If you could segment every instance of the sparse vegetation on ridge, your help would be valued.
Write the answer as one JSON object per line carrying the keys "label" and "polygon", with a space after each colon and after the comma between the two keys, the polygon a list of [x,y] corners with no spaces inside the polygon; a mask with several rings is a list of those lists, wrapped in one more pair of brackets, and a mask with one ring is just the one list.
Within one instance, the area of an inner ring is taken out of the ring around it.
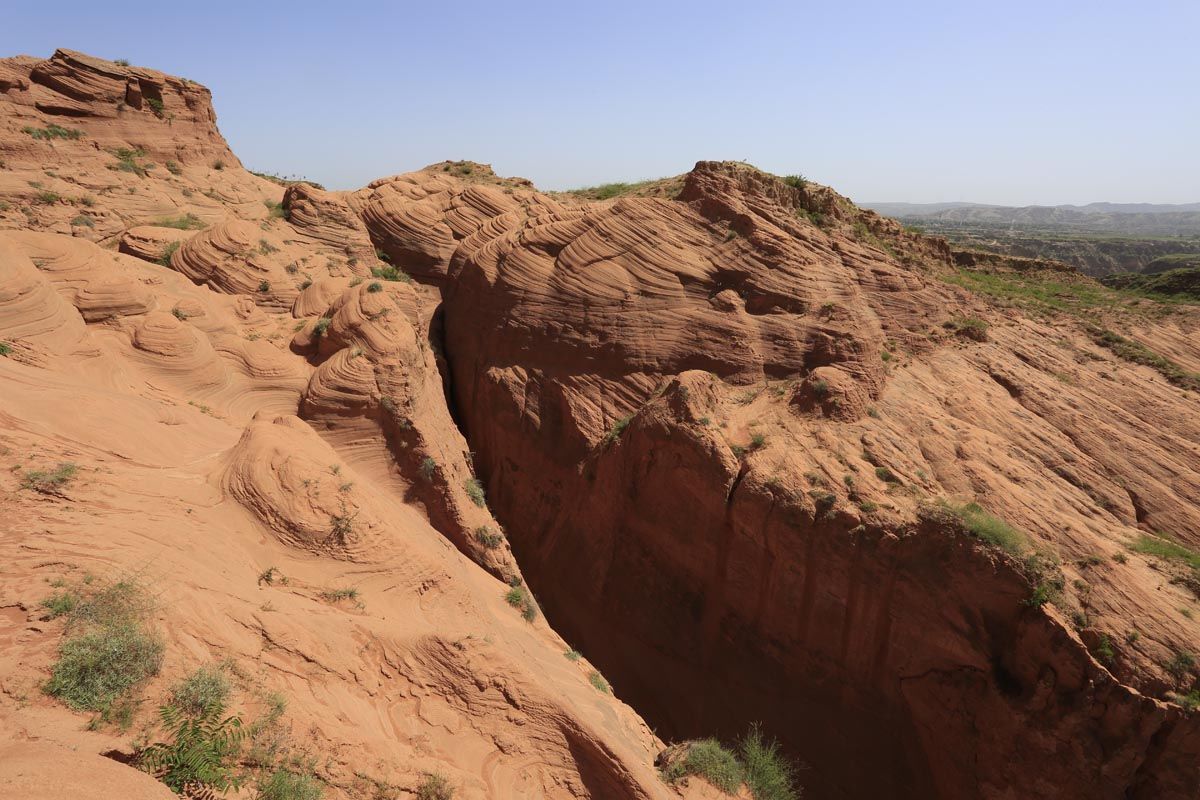
{"label": "sparse vegetation on ridge", "polygon": [[75,140],[82,138],[84,134],[82,130],[65,128],[56,124],[51,124],[43,128],[25,127],[21,130],[36,140],[52,140],[56,139]]}
{"label": "sparse vegetation on ridge", "polygon": [[182,230],[200,230],[209,226],[206,223],[190,212],[182,216],[173,218],[164,218],[156,220],[151,223],[153,226],[170,228]]}
{"label": "sparse vegetation on ridge", "polygon": [[387,265],[382,267],[374,267],[370,270],[373,276],[387,281],[397,282],[412,283],[412,277],[395,266]]}
{"label": "sparse vegetation on ridge", "polygon": [[60,463],[54,470],[36,470],[28,471],[23,475],[22,488],[44,494],[56,494],[74,478],[78,472],[78,466],[70,462]]}
{"label": "sparse vegetation on ridge", "polygon": [[448,779],[440,773],[427,773],[417,788],[416,794],[417,800],[452,800],[453,792]]}

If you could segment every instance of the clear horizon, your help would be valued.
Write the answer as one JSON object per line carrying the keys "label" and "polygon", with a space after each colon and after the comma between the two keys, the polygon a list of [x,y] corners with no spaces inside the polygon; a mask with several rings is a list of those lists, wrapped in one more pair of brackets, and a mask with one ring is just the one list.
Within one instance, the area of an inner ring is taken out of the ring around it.
{"label": "clear horizon", "polygon": [[450,8],[374,3],[318,12],[302,5],[209,3],[203,11],[144,2],[70,3],[9,9],[0,54],[48,57],[58,46],[130,62],[199,81],[212,90],[221,130],[247,168],[307,177],[335,189],[355,189],[373,179],[448,159],[471,159],[553,190],[685,173],[698,160],[744,160],[777,174],[802,174],[863,203],[962,201],[1006,206],[1114,203],[1186,203],[1200,201],[1200,164],[1193,141],[1200,122],[1193,77],[1200,73],[1200,52],[1193,45],[1200,4],[1176,2],[1057,4],[923,2],[905,7],[869,1],[850,8],[760,2],[736,8],[708,3],[608,3],[600,10],[538,2],[503,8],[468,2]]}

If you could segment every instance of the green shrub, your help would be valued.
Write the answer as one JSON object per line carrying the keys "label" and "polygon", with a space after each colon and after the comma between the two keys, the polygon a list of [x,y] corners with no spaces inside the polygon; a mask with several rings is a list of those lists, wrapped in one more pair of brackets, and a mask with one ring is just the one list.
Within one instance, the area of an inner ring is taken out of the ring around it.
{"label": "green shrub", "polygon": [[274,202],[270,200],[264,200],[264,204],[268,210],[269,214],[269,219],[288,219],[288,213],[283,204]]}
{"label": "green shrub", "polygon": [[130,62],[125,59],[117,59],[112,62],[119,66],[126,67],[130,67]]}
{"label": "green shrub", "polygon": [[427,481],[432,479],[437,469],[436,461],[431,457],[425,457],[421,463],[419,470],[422,477]]}
{"label": "green shrub", "polygon": [[688,743],[686,755],[672,764],[664,773],[664,778],[668,781],[674,783],[686,776],[693,775],[701,777],[718,789],[728,794],[734,794],[738,792],[744,780],[744,771],[735,753],[724,747],[715,739],[709,738]]}
{"label": "green shrub", "polygon": [[766,435],[759,433],[752,434],[750,445],[750,449],[755,450],[762,448],[766,443]]}
{"label": "green shrub", "polygon": [[261,238],[259,242],[259,246],[258,250],[261,255],[269,255],[273,253],[278,252],[278,248],[274,246],[264,238]]}
{"label": "green shrub", "polygon": [[779,751],[778,743],[764,738],[760,726],[754,725],[739,743],[738,749],[741,758],[745,782],[756,800],[796,800],[801,795],[796,786],[796,770]]}
{"label": "green shrub", "polygon": [[223,671],[217,666],[202,666],[173,686],[170,691],[171,704],[189,716],[201,716],[214,707],[224,708],[231,692],[231,686]]}
{"label": "green shrub", "polygon": [[478,507],[484,507],[486,504],[485,490],[481,482],[476,477],[465,481],[464,488],[471,501]]}
{"label": "green shrub", "polygon": [[156,116],[160,118],[163,116],[164,108],[164,104],[161,99],[155,98],[147,97],[146,102],[152,112]]}
{"label": "green shrub", "polygon": [[633,415],[627,415],[615,421],[612,427],[606,435],[604,439],[604,444],[610,444],[618,439],[629,425],[633,419]]}
{"label": "green shrub", "polygon": [[320,800],[324,794],[324,789],[316,779],[310,775],[298,773],[285,768],[280,768],[271,773],[266,779],[259,782],[256,800]]}
{"label": "green shrub", "polygon": [[573,649],[569,649],[564,653],[564,657],[571,661],[577,661],[581,659],[582,655],[578,650]]}
{"label": "green shrub", "polygon": [[22,488],[35,491],[44,494],[55,494],[75,477],[79,469],[74,463],[66,462],[59,464],[55,470],[44,470],[26,471],[22,481]]}
{"label": "green shrub", "polygon": [[178,162],[171,160],[165,161],[165,168],[172,174],[177,176],[182,174],[182,170]]}
{"label": "green shrub", "polygon": [[376,293],[382,291],[383,287],[381,283],[377,282],[373,282],[367,285],[367,291],[370,293]]}
{"label": "green shrub", "polygon": [[137,159],[141,158],[145,156],[145,151],[140,148],[129,149],[127,148],[119,148],[112,153],[117,158],[117,165],[110,165],[110,169],[128,172],[144,177],[148,174],[146,166],[138,163]]}
{"label": "green shrub", "polygon": [[88,215],[81,214],[72,219],[70,225],[75,226],[86,227],[90,228],[94,227],[94,220]]}
{"label": "green shrub", "polygon": [[62,199],[60,195],[54,192],[46,190],[38,192],[35,196],[34,201],[39,204],[48,205],[56,204]]}
{"label": "green shrub", "polygon": [[207,224],[192,213],[188,213],[182,216],[174,218],[164,218],[155,221],[151,224],[157,227],[164,227],[182,230],[200,230],[206,228]]}
{"label": "green shrub", "polygon": [[426,775],[418,786],[416,794],[417,800],[453,800],[453,791],[446,776],[437,773],[430,773]]}
{"label": "green shrub", "polygon": [[1189,675],[1195,668],[1196,664],[1194,656],[1188,652],[1177,652],[1166,666],[1167,670],[1180,681]]}
{"label": "green shrub", "polygon": [[312,337],[314,340],[318,339],[326,333],[332,321],[331,318],[325,317],[320,317],[313,327]]}
{"label": "green shrub", "polygon": [[269,282],[265,280],[259,282],[258,289],[258,293],[269,293],[271,288]]}
{"label": "green shrub", "polygon": [[174,253],[180,248],[180,242],[175,242],[171,242],[165,245],[157,261],[158,264],[165,267],[170,267]]}
{"label": "green shrub", "polygon": [[11,345],[5,342],[0,342],[0,356],[7,357],[12,351]]}
{"label": "green shrub", "polygon": [[899,483],[901,482],[900,478],[893,473],[890,469],[884,466],[877,466],[875,469],[875,473],[876,477],[885,482],[890,483]]}
{"label": "green shrub", "polygon": [[802,175],[788,175],[782,179],[784,183],[794,188],[802,189],[806,187],[808,182],[806,178]]}
{"label": "green shrub", "polygon": [[506,602],[511,606],[520,610],[523,618],[528,622],[533,622],[537,617],[537,607],[533,600],[532,596],[523,585],[518,584],[510,587],[505,596]]}
{"label": "green shrub", "polygon": [[223,704],[205,707],[199,714],[191,714],[173,705],[167,704],[159,708],[161,721],[169,736],[169,741],[153,743],[140,753],[140,762],[145,769],[178,794],[197,798],[212,797],[213,792],[223,794],[240,785],[236,770],[236,755],[244,735],[241,720],[236,716],[221,717],[225,709]]}
{"label": "green shrub", "polygon": [[953,331],[957,335],[979,342],[987,341],[989,325],[983,320],[976,317],[957,317],[944,323],[944,327]]}
{"label": "green shrub", "polygon": [[474,532],[476,540],[485,547],[489,549],[496,549],[503,543],[504,538],[501,534],[492,532],[488,526],[479,526]]}
{"label": "green shrub", "polygon": [[43,691],[61,700],[74,709],[96,711],[105,714],[132,689],[159,672],[164,648],[163,643],[144,623],[152,607],[142,588],[129,581],[121,581],[80,596],[67,615],[67,636],[60,645],[59,658]]}
{"label": "green shrub", "polygon": [[375,277],[380,278],[387,281],[412,283],[412,278],[401,270],[394,266],[389,265],[382,267],[372,267],[371,274]]}
{"label": "green shrub", "polygon": [[225,166],[225,162],[219,159],[212,162],[212,169],[219,171],[224,170]]}

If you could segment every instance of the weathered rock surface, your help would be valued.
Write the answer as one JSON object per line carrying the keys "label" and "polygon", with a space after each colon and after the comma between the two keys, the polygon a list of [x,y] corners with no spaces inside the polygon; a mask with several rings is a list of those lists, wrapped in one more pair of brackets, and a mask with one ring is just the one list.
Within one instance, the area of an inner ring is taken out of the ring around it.
{"label": "weathered rock surface", "polygon": [[[444,772],[462,797],[714,798],[702,780],[671,788],[653,768],[666,737],[736,736],[755,720],[811,767],[801,775],[812,797],[1196,798],[1200,721],[1179,699],[1196,685],[1195,575],[1177,563],[1129,551],[1143,533],[1200,550],[1200,427],[1193,408],[1200,366],[1195,308],[1141,303],[1077,315],[995,303],[967,291],[948,245],[856,207],[827,187],[782,180],[742,164],[702,162],[689,174],[610,201],[543,193],[473,162],[444,162],[342,194],[245,172],[218,133],[207,89],[164,74],[60,50],[50,59],[0,59],[0,387],[0,519],[0,753],[0,785],[25,786],[44,757],[70,761],[68,774],[115,796],[161,796],[145,776],[100,755],[129,748],[114,730],[93,731],[40,693],[62,626],[40,617],[49,582],[136,573],[154,583],[168,656],[134,722],[145,726],[172,681],[201,664],[227,658],[246,676],[237,710],[251,716],[271,690],[289,697],[288,735],[334,798],[412,795],[425,772]],[[973,501],[1017,528],[1007,551],[973,535],[948,508]],[[24,471],[73,461],[79,476],[56,497],[21,489]],[[503,596],[526,580],[551,622],[525,622]],[[620,701],[588,684],[593,664],[611,680]]]}

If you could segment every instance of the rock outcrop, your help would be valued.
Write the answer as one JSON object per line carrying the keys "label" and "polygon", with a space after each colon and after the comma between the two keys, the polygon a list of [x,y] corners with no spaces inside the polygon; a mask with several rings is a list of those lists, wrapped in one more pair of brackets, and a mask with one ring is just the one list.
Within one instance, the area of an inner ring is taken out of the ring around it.
{"label": "rock outcrop", "polygon": [[[131,575],[153,584],[167,657],[131,722],[153,733],[150,709],[195,666],[220,660],[237,679],[236,710],[251,719],[281,695],[292,701],[277,736],[334,798],[414,795],[424,775],[443,773],[464,798],[714,798],[703,781],[667,785],[653,766],[670,739],[739,735],[755,721],[800,761],[811,797],[1196,798],[1200,719],[1195,713],[1200,506],[1199,358],[1196,309],[1116,294],[1059,270],[1055,297],[1028,288],[1050,264],[969,259],[810,182],[778,178],[741,163],[701,162],[689,174],[607,200],[545,192],[472,162],[443,162],[344,194],[247,173],[219,135],[207,89],[179,78],[61,50],[49,59],[0,59],[0,516],[9,521],[0,538],[0,750],[21,765],[59,757],[119,793],[156,798],[157,786],[101,753],[129,761],[128,739],[102,718],[91,729],[40,692],[63,630],[39,605],[56,588]],[[50,494],[31,489],[30,473],[58,463],[74,465],[72,482]]]}

